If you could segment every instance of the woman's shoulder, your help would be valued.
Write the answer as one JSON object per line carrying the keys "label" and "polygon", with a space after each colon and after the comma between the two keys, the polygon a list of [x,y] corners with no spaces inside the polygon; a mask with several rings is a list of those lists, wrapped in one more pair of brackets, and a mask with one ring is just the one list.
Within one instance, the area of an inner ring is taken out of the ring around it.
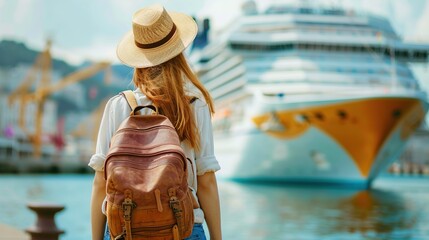
{"label": "woman's shoulder", "polygon": [[192,97],[193,101],[191,103],[194,107],[196,109],[204,108],[207,107],[207,104],[204,97],[197,96],[193,96],[195,97]]}
{"label": "woman's shoulder", "polygon": [[209,107],[204,98],[202,97],[203,98],[198,98],[192,103],[194,114],[198,122],[203,121],[206,121],[203,119],[209,119],[211,118],[211,114],[209,108]]}
{"label": "woman's shoulder", "polygon": [[111,115],[112,114],[119,118],[123,118],[123,116],[127,116],[131,110],[125,98],[126,97],[123,97],[121,93],[119,93],[116,95],[111,97],[107,102],[105,109],[105,111],[109,111]]}
{"label": "woman's shoulder", "polygon": [[112,104],[116,104],[122,100],[123,98],[121,95],[121,93],[119,93],[111,97],[108,101],[108,103]]}
{"label": "woman's shoulder", "polygon": [[126,105],[126,101],[124,97],[120,93],[110,98],[107,102],[106,106],[110,108],[114,108],[114,109],[120,106]]}

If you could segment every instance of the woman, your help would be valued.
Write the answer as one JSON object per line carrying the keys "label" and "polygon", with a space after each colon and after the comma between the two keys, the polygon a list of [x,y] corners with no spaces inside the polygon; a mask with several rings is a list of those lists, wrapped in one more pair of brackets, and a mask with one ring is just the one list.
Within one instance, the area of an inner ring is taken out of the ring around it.
{"label": "woman", "polygon": [[[193,161],[194,169],[188,169],[188,183],[196,195],[200,208],[194,209],[195,223],[192,234],[188,239],[205,239],[202,223],[206,221],[211,239],[221,239],[220,209],[216,178],[214,172],[220,169],[219,165],[214,155],[211,119],[211,115],[214,111],[212,100],[209,94],[190,69],[182,52],[194,39],[197,33],[197,25],[191,17],[181,13],[167,12],[161,5],[154,5],[140,10],[133,15],[133,30],[128,33],[119,44],[117,50],[118,57],[124,64],[135,68],[134,72],[133,81],[137,88],[134,93],[139,105],[153,104],[162,110],[163,115],[167,116],[175,127],[181,139],[181,144],[187,157]],[[109,240],[108,234],[105,234],[105,217],[102,211],[103,202],[106,195],[105,191],[106,183],[103,176],[104,164],[108,150],[110,139],[123,120],[129,116],[130,110],[126,100],[120,94],[109,100],[106,106],[100,127],[97,143],[96,152],[91,158],[89,164],[95,171],[91,201],[92,240],[98,240],[103,239],[103,234]],[[192,96],[199,97],[194,102],[190,103]]]}

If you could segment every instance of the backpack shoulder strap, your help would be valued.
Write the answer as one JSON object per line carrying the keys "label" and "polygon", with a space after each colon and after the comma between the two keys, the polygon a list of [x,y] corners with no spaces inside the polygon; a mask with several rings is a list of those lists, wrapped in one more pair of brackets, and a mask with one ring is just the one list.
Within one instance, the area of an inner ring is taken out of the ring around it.
{"label": "backpack shoulder strap", "polygon": [[138,106],[137,101],[133,92],[134,91],[128,90],[122,92],[121,93],[125,98],[132,112],[137,106]]}

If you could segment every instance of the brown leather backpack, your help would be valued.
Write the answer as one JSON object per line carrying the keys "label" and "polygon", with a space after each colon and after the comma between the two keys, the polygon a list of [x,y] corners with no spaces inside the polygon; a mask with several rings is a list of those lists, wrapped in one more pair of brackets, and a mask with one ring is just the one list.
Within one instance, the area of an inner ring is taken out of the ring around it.
{"label": "brown leather backpack", "polygon": [[167,117],[158,114],[150,115],[138,115],[139,109],[150,108],[157,114],[157,109],[153,105],[145,106],[138,106],[133,91],[126,91],[122,93],[126,98],[131,110],[130,116],[122,122],[119,128],[111,139],[109,151],[105,164],[105,172],[107,200],[106,212],[108,225],[112,239],[138,240],[142,239],[165,240],[172,239],[176,240],[186,238],[191,234],[194,222],[192,194],[188,188],[187,179],[187,159],[180,145],[179,137],[174,127]]}

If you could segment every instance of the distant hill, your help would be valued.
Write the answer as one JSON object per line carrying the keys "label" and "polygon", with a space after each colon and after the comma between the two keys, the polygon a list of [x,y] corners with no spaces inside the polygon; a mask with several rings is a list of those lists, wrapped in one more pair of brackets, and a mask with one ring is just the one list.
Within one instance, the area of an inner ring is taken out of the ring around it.
{"label": "distant hill", "polygon": [[[15,67],[19,64],[25,63],[30,65],[33,64],[36,58],[41,52],[34,50],[28,48],[24,43],[18,42],[11,40],[2,40],[0,43],[0,67],[7,68],[11,68]],[[68,63],[62,60],[54,58],[52,62],[54,69],[60,72],[65,75],[70,73],[76,70],[76,67],[68,64]]]}
{"label": "distant hill", "polygon": [[133,68],[127,66],[122,64],[118,65],[112,65],[112,72],[117,76],[123,79],[126,79],[126,81],[131,81],[133,74]]}
{"label": "distant hill", "polygon": [[[128,79],[126,80],[120,80],[111,85],[106,85],[103,80],[104,78],[104,73],[102,72],[96,74],[90,78],[78,83],[80,85],[84,88],[85,105],[83,109],[80,108],[68,100],[58,96],[54,97],[58,104],[58,108],[62,110],[60,114],[65,114],[71,111],[87,111],[89,112],[98,107],[101,101],[107,97],[114,95],[125,88],[127,88],[132,75],[132,69],[123,65],[114,65],[110,68],[115,79]],[[41,53],[39,51],[28,48],[24,43],[11,40],[0,40],[0,68],[7,69],[12,69],[21,64],[33,65],[37,56]],[[77,70],[90,65],[90,62],[86,62],[78,66],[72,65],[61,59],[53,58],[52,61],[52,66],[54,70],[65,76]]]}

